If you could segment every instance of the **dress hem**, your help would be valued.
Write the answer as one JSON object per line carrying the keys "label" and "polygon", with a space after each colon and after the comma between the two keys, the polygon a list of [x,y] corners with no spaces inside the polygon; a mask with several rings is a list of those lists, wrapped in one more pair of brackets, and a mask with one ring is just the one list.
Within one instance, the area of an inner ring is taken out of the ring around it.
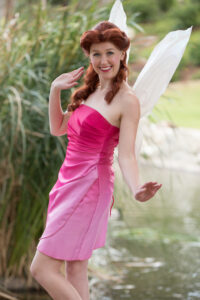
{"label": "dress hem", "polygon": [[[44,254],[49,257],[60,260],[64,261],[68,261],[81,260],[81,261],[84,260],[88,260],[90,257],[91,259],[91,257],[93,253],[92,254],[85,258],[78,258],[80,257],[76,258],[75,257],[71,258],[63,258],[57,257],[47,253],[44,251],[39,249],[39,247],[37,247],[37,249],[40,253]],[[101,248],[105,246],[105,242],[102,246],[99,246],[95,248],[93,248],[92,252],[97,249]]]}

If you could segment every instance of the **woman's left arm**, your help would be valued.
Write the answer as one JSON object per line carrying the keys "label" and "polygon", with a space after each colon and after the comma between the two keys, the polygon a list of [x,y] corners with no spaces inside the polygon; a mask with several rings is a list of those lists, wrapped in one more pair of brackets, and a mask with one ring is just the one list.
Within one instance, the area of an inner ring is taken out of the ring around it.
{"label": "woman's left arm", "polygon": [[140,118],[140,104],[138,99],[133,93],[129,93],[124,101],[124,104],[122,108],[120,127],[120,132],[118,148],[118,162],[124,178],[131,190],[136,200],[142,201],[146,201],[153,197],[156,192],[162,185],[158,185],[157,182],[148,182],[142,185],[140,184],[138,166],[135,153],[135,143],[138,125]]}

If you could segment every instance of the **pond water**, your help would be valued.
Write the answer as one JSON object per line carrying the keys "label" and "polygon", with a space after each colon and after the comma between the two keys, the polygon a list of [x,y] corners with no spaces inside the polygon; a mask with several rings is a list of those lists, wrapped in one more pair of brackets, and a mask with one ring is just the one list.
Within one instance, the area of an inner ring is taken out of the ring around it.
{"label": "pond water", "polygon": [[[163,184],[161,189],[152,199],[145,203],[138,202],[131,198],[130,192],[128,188],[122,189],[120,185],[116,182],[122,182],[119,172],[117,172],[115,186],[115,203],[112,212],[112,216],[109,221],[106,246],[100,249],[95,250],[92,257],[89,262],[89,266],[92,271],[89,274],[89,278],[91,293],[91,300],[131,299],[140,300],[184,299],[191,300],[200,299],[200,194],[200,174],[196,173],[182,172],[173,171],[143,165],[140,166],[141,182],[156,181]],[[28,294],[24,295],[26,300],[46,300],[51,299],[46,295]]]}

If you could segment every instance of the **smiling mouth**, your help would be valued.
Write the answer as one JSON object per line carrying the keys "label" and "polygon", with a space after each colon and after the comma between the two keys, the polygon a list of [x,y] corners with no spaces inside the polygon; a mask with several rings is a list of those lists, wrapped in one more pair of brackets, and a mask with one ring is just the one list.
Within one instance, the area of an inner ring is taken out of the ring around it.
{"label": "smiling mouth", "polygon": [[112,67],[111,65],[110,67],[102,68],[100,68],[101,71],[106,72],[110,71]]}

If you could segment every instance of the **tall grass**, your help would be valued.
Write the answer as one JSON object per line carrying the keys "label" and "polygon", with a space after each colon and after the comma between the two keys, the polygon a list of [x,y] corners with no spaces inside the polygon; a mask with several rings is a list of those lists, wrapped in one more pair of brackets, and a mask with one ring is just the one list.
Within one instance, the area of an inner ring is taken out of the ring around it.
{"label": "tall grass", "polygon": [[[48,4],[45,9],[39,1],[24,9],[21,5],[15,12],[15,17],[8,22],[2,19],[0,26],[0,123],[0,136],[1,140],[0,155],[0,177],[1,189],[0,212],[0,276],[7,277],[13,275],[29,276],[29,266],[35,247],[42,232],[46,216],[46,210],[48,202],[48,194],[57,177],[58,170],[64,158],[67,144],[66,136],[62,137],[54,137],[49,133],[48,102],[50,83],[61,73],[68,72],[83,65],[88,64],[79,46],[79,40],[82,33],[90,28],[97,22],[108,18],[109,6],[105,9],[97,9],[98,0],[91,1],[81,10],[76,1],[72,0],[66,7],[56,6],[52,8]],[[63,91],[62,96],[62,105],[64,111],[66,107],[69,94],[73,91]]]}

